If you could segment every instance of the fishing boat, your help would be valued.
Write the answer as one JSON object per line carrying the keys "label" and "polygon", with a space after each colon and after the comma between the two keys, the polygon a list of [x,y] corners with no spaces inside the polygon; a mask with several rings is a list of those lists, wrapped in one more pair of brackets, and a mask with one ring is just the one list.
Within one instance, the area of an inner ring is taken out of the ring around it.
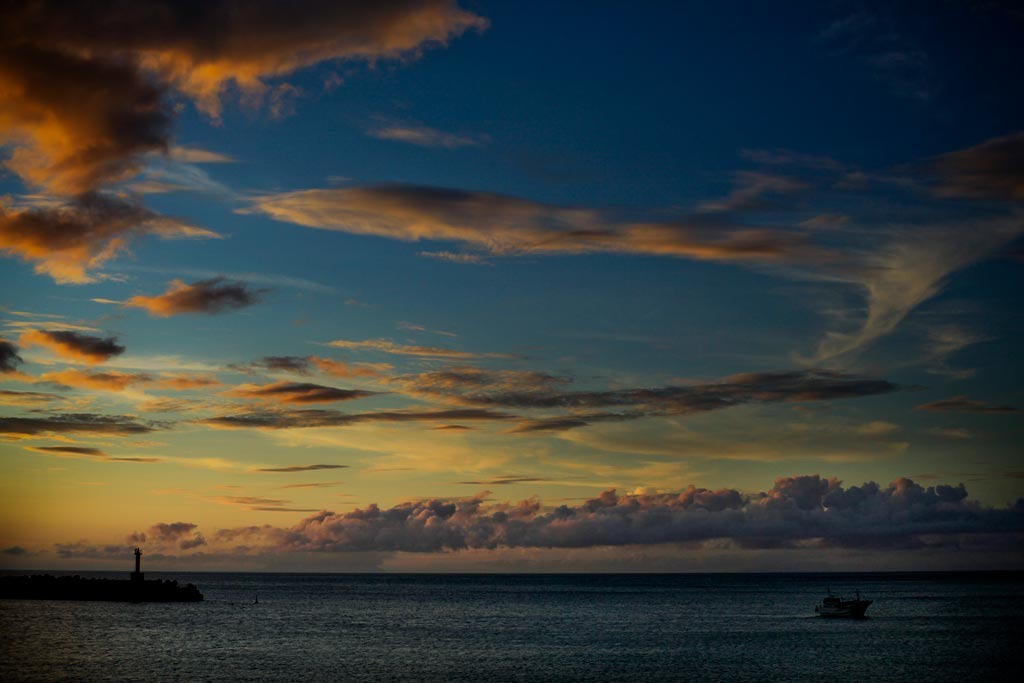
{"label": "fishing boat", "polygon": [[861,599],[859,591],[857,591],[855,599],[849,600],[829,594],[820,604],[816,605],[815,610],[819,617],[840,618],[864,618],[867,609],[874,601]]}

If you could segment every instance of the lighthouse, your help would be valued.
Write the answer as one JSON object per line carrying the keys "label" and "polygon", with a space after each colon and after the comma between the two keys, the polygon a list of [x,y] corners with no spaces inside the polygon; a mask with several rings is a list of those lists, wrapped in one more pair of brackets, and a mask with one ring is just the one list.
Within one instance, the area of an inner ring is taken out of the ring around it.
{"label": "lighthouse", "polygon": [[142,553],[139,547],[134,548],[135,562],[135,571],[131,575],[131,580],[134,582],[142,582],[144,579],[144,575],[141,571],[141,557]]}

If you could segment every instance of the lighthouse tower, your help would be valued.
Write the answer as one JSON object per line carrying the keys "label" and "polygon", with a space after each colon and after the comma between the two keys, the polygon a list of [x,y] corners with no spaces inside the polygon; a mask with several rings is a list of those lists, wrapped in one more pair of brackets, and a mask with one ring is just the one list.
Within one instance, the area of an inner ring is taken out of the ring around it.
{"label": "lighthouse tower", "polygon": [[135,562],[135,571],[131,575],[131,580],[134,582],[142,582],[144,579],[144,575],[141,571],[141,557],[142,553],[139,547],[134,548]]}

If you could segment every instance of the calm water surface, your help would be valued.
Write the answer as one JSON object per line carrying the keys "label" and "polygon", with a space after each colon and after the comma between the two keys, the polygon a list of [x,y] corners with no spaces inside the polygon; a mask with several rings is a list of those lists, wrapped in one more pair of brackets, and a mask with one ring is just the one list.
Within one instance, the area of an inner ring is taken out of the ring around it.
{"label": "calm water surface", "polygon": [[[7,681],[684,681],[1016,681],[1024,664],[1024,575],[859,574],[733,575],[448,575],[148,574],[148,578],[174,578],[199,584],[207,601],[194,604],[141,604],[0,600],[0,680]],[[839,594],[858,590],[875,601],[862,621],[815,619],[812,606],[830,589]]]}

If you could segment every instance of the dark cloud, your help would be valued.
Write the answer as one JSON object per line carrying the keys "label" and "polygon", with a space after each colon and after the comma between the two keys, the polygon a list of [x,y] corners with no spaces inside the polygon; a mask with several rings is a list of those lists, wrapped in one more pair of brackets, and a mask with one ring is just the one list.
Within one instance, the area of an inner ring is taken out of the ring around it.
{"label": "dark cloud", "polygon": [[221,504],[244,507],[252,511],[271,512],[314,512],[318,510],[314,508],[294,508],[285,506],[291,501],[286,500],[248,496],[222,496],[215,500]]}
{"label": "dark cloud", "polygon": [[66,330],[29,330],[21,335],[20,342],[23,346],[42,346],[67,359],[75,361],[91,363],[100,363],[125,352],[126,348],[118,343],[116,337],[108,337],[104,338]]}
{"label": "dark cloud", "polygon": [[236,397],[270,400],[286,404],[306,404],[356,400],[376,395],[380,392],[360,390],[342,389],[309,383],[298,383],[282,381],[264,385],[242,385],[228,391],[226,395]]}
{"label": "dark cloud", "polygon": [[779,479],[769,491],[749,495],[733,489],[712,490],[694,487],[675,493],[621,495],[612,489],[576,506],[544,507],[536,498],[516,503],[486,503],[486,493],[471,498],[429,499],[401,503],[385,510],[375,505],[345,513],[322,511],[289,528],[249,527],[218,532],[219,540],[263,545],[276,551],[321,552],[372,551],[437,552],[467,549],[522,548],[573,548],[696,542],[725,538],[742,547],[785,547],[792,542],[817,539],[823,544],[883,548],[905,547],[926,536],[968,534],[1019,534],[1024,528],[1024,501],[1008,508],[989,508],[968,500],[964,485],[924,487],[902,477],[885,488],[873,482],[846,488],[838,481],[814,475]]}
{"label": "dark cloud", "polygon": [[198,525],[186,522],[175,522],[171,523],[158,523],[150,527],[148,531],[149,537],[159,541],[176,541],[185,536],[191,534],[196,529]]}
{"label": "dark cloud", "polygon": [[[396,380],[407,392],[447,400],[466,405],[523,409],[561,409],[575,411],[571,414],[532,419],[516,427],[515,432],[561,431],[600,421],[619,421],[655,415],[701,413],[747,404],[817,402],[878,395],[899,391],[902,387],[887,381],[820,369],[740,374],[719,381],[675,386],[593,391],[567,391],[558,386],[568,380],[541,373],[500,373],[463,370],[400,377]],[[631,406],[630,412],[585,412],[589,410]]]}
{"label": "dark cloud", "polygon": [[9,207],[0,202],[0,251],[35,264],[35,272],[47,274],[60,283],[85,283],[95,280],[88,272],[99,267],[125,249],[132,240],[144,234],[154,234],[165,239],[214,238],[217,234],[150,211],[136,202],[95,192],[91,192],[59,204],[34,207]]}
{"label": "dark cloud", "polygon": [[939,156],[933,163],[933,169],[938,177],[937,194],[943,196],[1024,201],[1024,131],[988,140],[973,147]]}
{"label": "dark cloud", "polygon": [[0,390],[0,404],[7,405],[15,405],[34,406],[64,400],[64,397],[59,395],[40,392],[29,392],[6,390]]}
{"label": "dark cloud", "polygon": [[450,410],[420,411],[385,411],[362,413],[345,413],[328,410],[301,410],[282,412],[245,413],[233,415],[213,417],[197,421],[201,424],[223,428],[285,429],[319,427],[338,427],[367,422],[386,422],[390,423],[432,421],[469,420],[504,420],[513,419],[512,415],[483,409],[454,409]]}
{"label": "dark cloud", "polygon": [[936,412],[956,412],[990,414],[1021,414],[1022,410],[1010,405],[1000,405],[978,400],[972,400],[963,395],[949,398],[918,405],[915,409]]}
{"label": "dark cloud", "polygon": [[521,434],[555,432],[560,432],[587,426],[596,422],[611,422],[642,418],[652,414],[644,412],[635,412],[631,413],[588,413],[576,414],[565,417],[550,417],[524,420],[508,432]]}
{"label": "dark cloud", "polygon": [[273,115],[285,113],[299,89],[288,83],[270,82],[322,61],[413,57],[427,45],[441,44],[472,29],[484,29],[486,21],[447,0],[409,0],[385,3],[337,3],[324,0],[304,0],[293,3],[238,3],[231,0],[159,0],[139,4],[128,0],[40,0],[28,3],[8,2],[0,5],[0,90],[5,95],[0,115],[0,145],[10,150],[2,164],[31,187],[72,199],[60,209],[0,211],[0,250],[37,263],[35,268],[61,282],[86,282],[94,279],[89,273],[122,250],[128,239],[149,229],[160,218],[139,207],[112,220],[99,218],[91,205],[99,190],[138,174],[146,154],[170,152],[175,92],[183,93],[214,119],[220,115],[223,97],[236,93],[247,103],[265,102]]}
{"label": "dark cloud", "polygon": [[187,522],[175,522],[171,523],[158,523],[150,527],[146,534],[136,534],[143,542],[148,538],[152,542],[159,543],[176,544],[180,550],[187,550],[206,545],[207,541],[202,533],[196,532],[198,525]]}
{"label": "dark cloud", "polygon": [[[73,195],[85,193],[102,185],[131,176],[138,170],[142,153],[167,150],[171,122],[160,87],[144,76],[130,61],[93,58],[79,51],[55,49],[41,43],[47,39],[35,32],[44,23],[65,23],[65,7],[49,7],[50,17],[46,17],[46,3],[5,3],[0,11],[0,35],[4,49],[0,51],[0,81],[6,93],[4,114],[0,116],[3,142],[19,146],[4,164],[31,185],[46,187],[59,193]],[[101,18],[102,10],[97,6],[93,25]],[[37,13],[34,20],[24,21],[32,11]],[[88,39],[85,27],[79,30],[82,38]],[[19,34],[17,25],[28,31]]]}
{"label": "dark cloud", "polygon": [[202,546],[207,545],[207,542],[205,538],[202,534],[197,534],[191,538],[183,539],[179,544],[179,548],[183,550],[191,549]]}
{"label": "dark cloud", "polygon": [[545,482],[550,480],[543,478],[519,476],[504,476],[485,480],[475,480],[454,482],[455,484],[466,485],[488,486],[501,485],[509,485],[523,483]]}
{"label": "dark cloud", "polygon": [[163,317],[192,313],[215,314],[247,307],[258,302],[262,293],[268,290],[252,290],[246,283],[229,281],[222,277],[218,277],[189,284],[176,280],[172,281],[167,291],[162,294],[153,296],[136,296],[123,303],[124,306],[142,308],[154,316]]}
{"label": "dark cloud", "polygon": [[115,435],[129,435],[149,433],[155,430],[156,426],[142,424],[129,417],[110,415],[84,414],[63,414],[46,417],[0,417],[0,435],[18,438],[45,434],[88,433]]}
{"label": "dark cloud", "polygon": [[387,363],[352,363],[314,356],[299,357],[295,356],[268,356],[246,364],[234,364],[227,367],[232,370],[245,373],[260,372],[284,372],[305,376],[311,375],[314,369],[327,375],[345,378],[374,378],[380,376],[393,368]]}
{"label": "dark cloud", "polygon": [[311,372],[312,360],[308,357],[286,356],[268,356],[251,363],[246,366],[231,366],[234,368],[263,370],[271,372],[286,372],[301,375],[309,375]]}
{"label": "dark cloud", "polygon": [[23,360],[18,353],[18,347],[12,343],[0,337],[0,373],[12,373],[17,371],[17,365],[21,364]]}
{"label": "dark cloud", "polygon": [[27,554],[27,550],[23,547],[15,545],[0,550],[0,554],[14,557],[18,556],[22,556]]}
{"label": "dark cloud", "polygon": [[570,379],[539,371],[493,370],[469,366],[460,366],[441,370],[392,378],[391,382],[400,386],[408,392],[432,396],[454,396],[477,393],[485,390],[489,393],[508,391],[541,390],[571,383]]}
{"label": "dark cloud", "polygon": [[300,483],[283,485],[278,487],[280,489],[293,489],[297,488],[301,489],[310,488],[331,488],[339,485],[343,482],[337,481],[332,481],[330,482]]}
{"label": "dark cloud", "polygon": [[133,456],[123,457],[115,457],[100,449],[92,447],[70,446],[24,446],[26,450],[52,456],[75,458],[88,458],[105,462],[121,462],[150,464],[164,462],[162,458]]}
{"label": "dark cloud", "polygon": [[279,472],[299,472],[340,469],[349,467],[348,465],[326,464],[312,464],[310,465],[300,465],[272,468],[260,468],[253,471],[260,472],[276,473]]}
{"label": "dark cloud", "polygon": [[102,458],[107,458],[107,453],[97,448],[89,447],[67,446],[32,446],[27,448],[32,451],[48,454],[78,456],[84,456]]}
{"label": "dark cloud", "polygon": [[133,546],[121,545],[95,545],[84,542],[77,542],[73,543],[54,543],[54,550],[61,559],[123,559],[131,557],[133,550]]}

